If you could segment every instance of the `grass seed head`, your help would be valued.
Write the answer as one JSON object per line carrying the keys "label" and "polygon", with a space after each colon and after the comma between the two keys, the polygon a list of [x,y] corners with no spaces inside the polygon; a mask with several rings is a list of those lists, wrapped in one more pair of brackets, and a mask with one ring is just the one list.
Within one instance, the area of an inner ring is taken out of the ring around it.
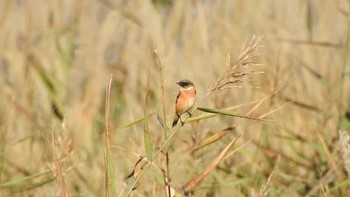
{"label": "grass seed head", "polygon": [[218,79],[209,93],[222,90],[240,86],[244,81],[251,81],[250,77],[254,74],[258,74],[263,72],[255,70],[255,68],[262,65],[253,60],[259,55],[258,51],[261,46],[260,45],[261,37],[256,39],[254,36],[247,46],[247,43],[245,43],[242,48],[240,55],[237,61],[233,64],[231,64],[231,58],[229,53],[226,62],[226,67],[223,73]]}

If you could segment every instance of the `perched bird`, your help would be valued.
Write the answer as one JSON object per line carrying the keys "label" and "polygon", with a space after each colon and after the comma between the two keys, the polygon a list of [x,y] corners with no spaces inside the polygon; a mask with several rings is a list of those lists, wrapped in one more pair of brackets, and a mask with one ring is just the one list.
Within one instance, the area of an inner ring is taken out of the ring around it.
{"label": "perched bird", "polygon": [[182,80],[176,83],[180,86],[180,88],[179,93],[176,99],[175,106],[175,115],[174,120],[171,127],[175,127],[179,119],[182,125],[185,123],[181,120],[181,115],[185,113],[188,113],[190,117],[192,115],[189,111],[193,106],[196,100],[196,90],[194,84],[189,80]]}

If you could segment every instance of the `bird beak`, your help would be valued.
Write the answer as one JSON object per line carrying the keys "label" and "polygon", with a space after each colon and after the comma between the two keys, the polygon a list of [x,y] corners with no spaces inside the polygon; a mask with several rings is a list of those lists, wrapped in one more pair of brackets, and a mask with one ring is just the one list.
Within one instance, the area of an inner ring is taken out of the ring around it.
{"label": "bird beak", "polygon": [[175,83],[179,85],[182,83],[180,82]]}

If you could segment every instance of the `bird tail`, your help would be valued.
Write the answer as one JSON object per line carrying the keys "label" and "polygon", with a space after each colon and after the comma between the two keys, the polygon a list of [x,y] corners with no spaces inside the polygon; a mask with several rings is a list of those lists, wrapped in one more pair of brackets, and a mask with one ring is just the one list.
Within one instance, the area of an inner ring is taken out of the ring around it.
{"label": "bird tail", "polygon": [[175,112],[175,116],[172,124],[172,127],[175,127],[176,126],[179,119],[179,114],[178,116]]}

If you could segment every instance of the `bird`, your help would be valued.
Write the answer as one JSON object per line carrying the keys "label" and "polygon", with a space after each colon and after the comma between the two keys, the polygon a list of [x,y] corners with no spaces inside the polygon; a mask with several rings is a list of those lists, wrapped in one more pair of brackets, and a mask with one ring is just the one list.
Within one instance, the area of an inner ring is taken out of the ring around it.
{"label": "bird", "polygon": [[180,86],[180,89],[176,99],[175,106],[175,114],[174,119],[172,124],[172,128],[176,126],[179,119],[180,119],[181,124],[184,125],[184,123],[181,119],[181,115],[185,113],[188,113],[189,117],[193,115],[188,111],[194,106],[196,99],[196,90],[194,84],[189,80],[185,79],[175,83]]}

